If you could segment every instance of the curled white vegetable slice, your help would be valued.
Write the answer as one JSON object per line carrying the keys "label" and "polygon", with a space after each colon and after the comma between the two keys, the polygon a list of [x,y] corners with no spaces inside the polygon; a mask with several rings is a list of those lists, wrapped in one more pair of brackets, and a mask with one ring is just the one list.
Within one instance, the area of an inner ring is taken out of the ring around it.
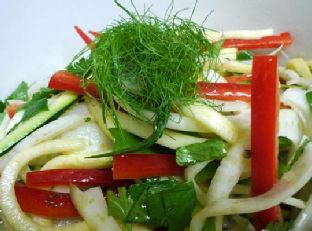
{"label": "curled white vegetable slice", "polygon": [[[128,114],[118,111],[117,112],[119,122],[122,128],[131,133],[135,135],[143,138],[147,138],[153,131],[153,126],[134,117]],[[180,133],[165,129],[163,136],[155,142],[163,146],[173,149],[183,146],[189,145],[195,143],[201,143],[207,140],[204,138],[197,137]],[[109,127],[115,127],[111,118],[107,118],[107,123]]]}
{"label": "curled white vegetable slice", "polygon": [[293,166],[290,171],[284,174],[283,176],[279,181],[272,189],[265,193],[255,197],[239,199],[224,199],[220,200],[210,203],[208,203],[206,207],[197,213],[193,218],[191,222],[191,231],[201,231],[204,224],[205,219],[208,217],[215,216],[236,214],[247,213],[252,213],[270,208],[274,206],[279,204],[285,200],[289,198],[299,190],[311,179],[312,173],[312,145],[310,142],[304,150],[303,154],[297,162]]}
{"label": "curled white vegetable slice", "polygon": [[82,192],[79,188],[74,185],[70,185],[70,195],[74,205],[80,214],[84,219],[90,229],[94,231],[121,231],[121,229],[118,225],[116,221],[113,217],[108,215],[107,206],[105,199],[104,199],[102,191],[100,187],[92,188]]}
{"label": "curled white vegetable slice", "polygon": [[289,231],[310,231],[312,226],[312,194],[307,202],[305,209],[303,209],[297,217],[291,230]]}
{"label": "curled white vegetable slice", "polygon": [[84,122],[84,117],[81,115],[76,114],[78,115],[69,115],[61,117],[60,118],[45,125],[34,132],[28,136],[14,147],[11,151],[1,158],[0,163],[0,173],[9,161],[16,153],[26,149],[34,145],[44,141],[52,139],[61,134],[80,125],[80,124]]}
{"label": "curled white vegetable slice", "polygon": [[206,127],[225,140],[230,143],[234,143],[237,139],[238,134],[238,130],[236,126],[228,119],[224,116],[210,107],[206,105],[190,105],[192,106],[184,107],[182,110],[184,114],[191,118],[195,119],[204,126]]}
{"label": "curled white vegetable slice", "polygon": [[9,223],[15,230],[36,231],[42,230],[49,231],[70,231],[74,230],[85,231],[89,230],[89,229],[84,222],[82,222],[68,226],[62,227],[43,227],[36,223],[22,211],[18,203],[15,195],[14,188],[15,182],[18,175],[19,171],[33,159],[42,156],[59,153],[62,153],[79,149],[83,148],[84,144],[78,140],[52,140],[40,144],[21,152],[17,153],[7,165],[4,169],[2,173],[0,184],[1,204],[2,211],[4,215]]}

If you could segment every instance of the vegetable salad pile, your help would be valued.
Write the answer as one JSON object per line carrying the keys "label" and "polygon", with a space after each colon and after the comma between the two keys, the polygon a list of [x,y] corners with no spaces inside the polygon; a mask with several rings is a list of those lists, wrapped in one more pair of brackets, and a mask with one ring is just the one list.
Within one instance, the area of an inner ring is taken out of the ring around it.
{"label": "vegetable salad pile", "polygon": [[273,29],[217,32],[205,29],[189,20],[173,17],[161,20],[153,16],[133,14],[117,3],[130,16],[99,32],[90,31],[90,36],[76,26],[76,30],[85,43],[85,47],[64,70],[57,71],[48,79],[29,85],[24,81],[4,100],[0,102],[0,189],[1,225],[4,230],[80,230],[136,231],[143,230],[195,231],[288,230],[303,231],[312,229],[312,199],[311,195],[312,159],[311,128],[312,94],[312,62],[299,58],[288,58],[285,67],[278,60],[293,42],[290,32],[277,34]]}

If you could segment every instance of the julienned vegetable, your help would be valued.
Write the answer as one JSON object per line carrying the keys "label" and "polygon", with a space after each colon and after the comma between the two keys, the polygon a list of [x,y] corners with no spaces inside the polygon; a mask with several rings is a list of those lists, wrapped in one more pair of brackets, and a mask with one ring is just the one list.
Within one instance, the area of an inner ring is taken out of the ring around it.
{"label": "julienned vegetable", "polygon": [[259,39],[226,39],[223,44],[223,47],[227,48],[232,47],[233,47],[237,48],[241,50],[246,49],[256,49],[273,48],[277,48],[281,46],[285,46],[286,47],[290,46],[292,42],[292,38],[289,32],[285,32],[278,35],[266,36]]}
{"label": "julienned vegetable", "polygon": [[44,190],[33,188],[28,187],[20,184],[16,184],[14,188],[17,200],[22,210],[27,213],[30,213],[50,218],[68,218],[79,217],[79,213],[75,208],[68,193],[60,193]]}
{"label": "julienned vegetable", "polygon": [[175,160],[175,156],[170,154],[127,154],[125,155],[119,155],[114,157],[113,176],[114,179],[137,179],[153,177],[162,176],[169,176],[182,175],[185,169],[177,165]]}
{"label": "julienned vegetable", "polygon": [[[277,124],[279,105],[279,99],[277,69],[277,56],[254,56],[253,60],[252,83],[251,112],[251,168],[252,190],[253,195],[259,195],[271,189],[277,182],[278,167]],[[280,207],[276,207],[256,213],[257,225],[261,228],[271,222],[281,221],[282,217]]]}
{"label": "julienned vegetable", "polygon": [[28,172],[26,175],[26,182],[28,187],[43,187],[61,185],[68,185],[71,183],[83,187],[100,186],[105,188],[109,188],[114,187],[127,185],[133,183],[130,181],[118,181],[113,179],[113,173],[111,169],[98,170],[94,169],[50,169],[52,170],[36,171]]}
{"label": "julienned vegetable", "polygon": [[[222,33],[207,33],[203,27],[176,15],[163,20],[149,15],[148,11],[143,15],[132,13],[116,2],[128,15],[131,19],[122,19],[101,32],[91,32],[93,40],[76,25],[75,30],[87,45],[64,70],[56,72],[49,81],[49,90],[44,86],[29,86],[24,82],[5,100],[0,102],[0,144],[4,153],[12,148],[4,158],[0,160],[1,178],[0,184],[1,206],[5,222],[17,230],[71,230],[148,231],[165,228],[170,231],[189,230],[193,231],[222,230],[224,226],[231,230],[245,230],[254,231],[253,224],[271,230],[282,228],[288,230],[292,224],[292,206],[303,210],[298,219],[305,217],[310,205],[298,192],[310,193],[309,187],[304,187],[312,176],[311,141],[311,96],[307,90],[311,86],[309,63],[302,59],[291,59],[286,68],[279,68],[280,76],[285,80],[280,91],[283,108],[279,111],[276,56],[253,56],[251,51],[241,49],[278,48],[271,53],[275,53],[292,42],[289,32],[274,36],[272,29],[257,31],[247,31],[224,33],[225,41],[220,41]],[[282,222],[279,203],[286,203],[288,207],[282,207],[285,223],[275,224],[276,220]],[[59,227],[73,217],[83,221]],[[19,109],[10,110],[10,105],[17,102],[22,105]],[[50,191],[31,187],[48,187]],[[238,48],[221,49],[231,45]],[[244,217],[243,213],[256,213]],[[214,34],[219,38],[209,39]],[[66,114],[53,122],[62,113]],[[277,137],[280,141],[277,151]],[[294,228],[299,227],[296,220]],[[277,130],[277,118],[280,126]]]}

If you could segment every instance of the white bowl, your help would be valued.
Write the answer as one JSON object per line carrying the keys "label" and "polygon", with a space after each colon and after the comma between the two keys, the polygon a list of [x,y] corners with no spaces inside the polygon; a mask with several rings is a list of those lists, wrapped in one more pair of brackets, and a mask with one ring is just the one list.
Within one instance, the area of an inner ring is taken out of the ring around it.
{"label": "white bowl", "polygon": [[[23,80],[30,83],[36,80],[49,77],[56,70],[63,69],[71,59],[84,45],[73,29],[73,25],[79,25],[84,29],[99,30],[112,23],[121,15],[125,15],[112,1],[102,0],[44,0],[35,0],[27,1],[15,0],[7,1],[1,0],[0,5],[0,27],[1,31],[0,42],[0,69],[1,73],[0,98],[4,98]],[[220,30],[237,29],[259,29],[273,27],[277,33],[285,31],[292,32],[294,39],[294,45],[289,51],[290,55],[299,55],[312,58],[312,47],[311,42],[312,32],[310,24],[312,0],[302,0],[298,1],[290,0],[238,0],[234,1],[224,0],[199,0],[198,6],[193,17],[195,21],[202,22],[207,15],[211,13],[204,25],[208,27]],[[153,4],[152,12],[159,16],[163,16],[171,1],[135,1],[138,10],[142,12],[144,5],[149,6]],[[186,7],[192,8],[195,1],[175,0],[173,13]],[[130,1],[122,1],[125,6],[131,9]],[[180,13],[190,18],[191,10]]]}

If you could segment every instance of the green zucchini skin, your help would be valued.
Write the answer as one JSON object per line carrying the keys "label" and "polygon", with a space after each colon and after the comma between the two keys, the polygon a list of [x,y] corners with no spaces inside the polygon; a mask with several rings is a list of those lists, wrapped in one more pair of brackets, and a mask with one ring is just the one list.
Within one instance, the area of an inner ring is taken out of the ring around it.
{"label": "green zucchini skin", "polygon": [[65,110],[79,99],[79,96],[73,93],[67,92],[62,92],[58,97],[49,107],[49,110],[41,112],[29,119],[17,125],[17,127],[4,137],[0,142],[0,156],[2,156],[14,146],[18,142],[26,137],[40,127],[46,123],[59,117]]}

